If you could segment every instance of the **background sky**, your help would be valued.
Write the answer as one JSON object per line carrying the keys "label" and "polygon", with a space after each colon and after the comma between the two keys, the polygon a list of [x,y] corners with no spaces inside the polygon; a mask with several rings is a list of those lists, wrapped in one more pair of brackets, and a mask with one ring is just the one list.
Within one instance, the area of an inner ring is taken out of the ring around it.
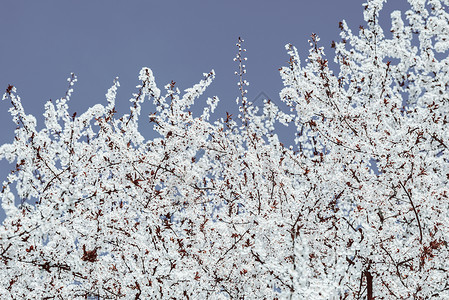
{"label": "background sky", "polygon": [[[360,24],[364,26],[362,1],[354,0],[278,0],[274,1],[236,0],[145,1],[141,0],[115,1],[110,0],[46,1],[2,0],[1,4],[0,31],[1,38],[0,57],[0,88],[3,94],[9,83],[16,86],[26,112],[36,115],[38,122],[38,127],[42,129],[44,106],[46,101],[64,96],[67,86],[67,79],[73,71],[78,77],[70,103],[70,112],[82,113],[89,107],[99,103],[106,104],[105,94],[117,75],[121,85],[118,92],[117,103],[118,116],[127,113],[130,99],[138,84],[138,73],[143,66],[152,69],[160,89],[173,79],[181,90],[188,88],[202,79],[202,74],[214,69],[217,78],[197,105],[201,108],[207,97],[216,95],[221,99],[214,116],[218,118],[236,110],[235,100],[238,94],[236,70],[238,66],[233,61],[237,51],[236,42],[239,36],[245,39],[244,46],[247,50],[247,79],[250,83],[248,97],[251,102],[262,92],[276,103],[280,103],[279,96],[282,84],[278,69],[287,64],[288,56],[284,47],[288,42],[298,47],[302,60],[307,54],[310,34],[317,33],[330,61],[334,59],[330,46],[332,40],[339,41],[338,22],[344,19],[356,33]],[[15,126],[8,112],[11,103],[0,102],[0,144],[13,142]],[[380,20],[387,32],[390,28],[390,12],[396,9],[406,10],[408,6],[405,0],[390,0],[381,14]],[[2,182],[13,167],[3,160],[0,164],[0,176]],[[141,130],[144,136],[151,137],[151,126],[143,126]],[[144,109],[141,125],[148,120]],[[262,104],[262,99],[258,99],[256,103]],[[147,106],[148,113],[152,107]],[[286,136],[280,136],[288,141]]]}

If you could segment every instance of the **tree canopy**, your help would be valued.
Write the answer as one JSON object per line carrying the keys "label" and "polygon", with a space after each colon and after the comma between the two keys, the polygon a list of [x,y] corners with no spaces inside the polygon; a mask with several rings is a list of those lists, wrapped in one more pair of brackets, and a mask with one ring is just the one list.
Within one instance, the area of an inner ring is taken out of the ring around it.
{"label": "tree canopy", "polygon": [[[449,17],[447,0],[409,0],[410,8],[403,16],[399,11],[392,12],[390,34],[380,27],[378,17],[385,0],[370,0],[365,4],[364,17],[366,23],[355,35],[344,21],[340,22],[341,40],[332,44],[339,69],[338,75],[330,69],[317,35],[312,34],[308,58],[302,63],[295,46],[285,45],[291,60],[280,71],[284,86],[279,97],[291,110],[283,111],[268,99],[260,111],[246,98],[245,51],[239,38],[237,58],[240,95],[237,100],[240,115],[227,114],[211,122],[219,97],[209,98],[201,115],[192,114],[191,107],[215,78],[214,70],[205,74],[200,82],[182,93],[172,81],[160,91],[150,68],[143,68],[140,73],[138,91],[132,96],[129,114],[116,116],[115,105],[118,79],[106,93],[107,105],[96,104],[81,115],[69,114],[68,105],[77,76],[71,75],[66,95],[58,101],[45,103],[45,128],[37,130],[36,118],[26,113],[14,86],[9,86],[3,98],[11,103],[10,112],[17,127],[13,142],[0,146],[0,157],[17,164],[2,185],[2,206],[7,216],[0,228],[0,293],[14,299],[81,299],[89,297],[104,299],[208,299],[226,298],[289,299],[424,299],[449,297],[449,255],[448,153]],[[154,109],[147,119],[158,137],[146,141],[137,127],[143,101],[152,101]],[[283,146],[276,133],[282,126],[295,127],[294,146]]]}

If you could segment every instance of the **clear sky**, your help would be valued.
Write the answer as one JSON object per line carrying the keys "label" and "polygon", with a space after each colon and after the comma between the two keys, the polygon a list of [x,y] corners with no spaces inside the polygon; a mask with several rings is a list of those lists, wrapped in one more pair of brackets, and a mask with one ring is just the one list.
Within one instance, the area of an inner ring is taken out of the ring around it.
{"label": "clear sky", "polygon": [[[38,125],[41,129],[44,103],[50,99],[54,100],[63,96],[67,87],[67,79],[72,71],[79,77],[70,105],[70,111],[80,113],[96,103],[106,103],[105,94],[117,75],[121,84],[118,95],[118,111],[120,115],[127,112],[128,100],[138,84],[138,72],[143,67],[150,67],[153,71],[160,89],[173,79],[180,89],[185,89],[202,79],[202,74],[214,69],[217,75],[215,81],[204,97],[217,95],[221,99],[216,117],[224,116],[227,111],[235,111],[235,100],[238,95],[237,80],[234,72],[238,66],[232,61],[237,49],[235,44],[239,36],[244,38],[247,51],[247,78],[250,82],[248,98],[250,102],[262,91],[275,102],[280,103],[278,93],[283,86],[277,69],[285,65],[288,59],[284,46],[288,42],[297,46],[303,59],[307,53],[309,36],[313,33],[318,34],[330,60],[334,58],[330,46],[332,40],[339,40],[338,22],[344,18],[355,32],[363,23],[363,1],[351,0],[281,0],[271,1],[241,0],[163,1],[137,0],[117,1],[107,0],[47,1],[4,0],[1,4],[0,33],[2,42],[0,49],[0,87],[3,93],[9,83],[16,86],[26,111],[38,116]],[[3,102],[0,106],[0,144],[12,142],[14,126],[7,111],[11,104]],[[390,28],[389,15],[392,10],[409,8],[405,0],[390,0],[381,16],[386,30]],[[0,177],[4,178],[13,166],[1,161],[0,168]]]}

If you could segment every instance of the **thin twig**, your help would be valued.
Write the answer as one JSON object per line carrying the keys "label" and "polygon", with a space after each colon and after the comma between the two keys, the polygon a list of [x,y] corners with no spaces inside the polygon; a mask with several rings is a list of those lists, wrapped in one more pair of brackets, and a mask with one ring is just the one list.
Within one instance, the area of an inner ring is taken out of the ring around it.
{"label": "thin twig", "polygon": [[407,196],[408,197],[413,209],[418,225],[419,229],[420,237],[419,242],[420,240],[420,244],[422,244],[423,235],[422,233],[422,229],[419,218],[417,211],[413,202],[411,196],[405,187],[402,183],[403,182],[399,182],[405,192]]}

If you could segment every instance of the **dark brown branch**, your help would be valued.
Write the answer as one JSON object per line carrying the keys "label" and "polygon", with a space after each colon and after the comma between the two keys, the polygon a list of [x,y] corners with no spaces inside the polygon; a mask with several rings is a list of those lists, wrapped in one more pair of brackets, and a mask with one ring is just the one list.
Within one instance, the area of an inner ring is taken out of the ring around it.
{"label": "dark brown branch", "polygon": [[366,270],[365,271],[365,275],[367,282],[367,299],[369,300],[373,300],[373,277],[371,273],[370,273],[368,269]]}
{"label": "dark brown branch", "polygon": [[240,237],[232,246],[228,249],[227,250],[222,256],[223,257],[220,257],[216,263],[217,264],[222,260],[225,258],[225,257],[229,252],[230,251],[234,248],[235,248],[238,243],[242,240],[245,235],[249,232],[250,228],[248,228]]}
{"label": "dark brown branch", "polygon": [[421,245],[422,243],[422,241],[423,237],[421,224],[419,218],[418,213],[415,206],[413,202],[410,194],[402,183],[403,182],[399,182],[406,194],[409,199],[410,202],[416,218],[418,224],[420,236],[420,237],[419,241]]}

